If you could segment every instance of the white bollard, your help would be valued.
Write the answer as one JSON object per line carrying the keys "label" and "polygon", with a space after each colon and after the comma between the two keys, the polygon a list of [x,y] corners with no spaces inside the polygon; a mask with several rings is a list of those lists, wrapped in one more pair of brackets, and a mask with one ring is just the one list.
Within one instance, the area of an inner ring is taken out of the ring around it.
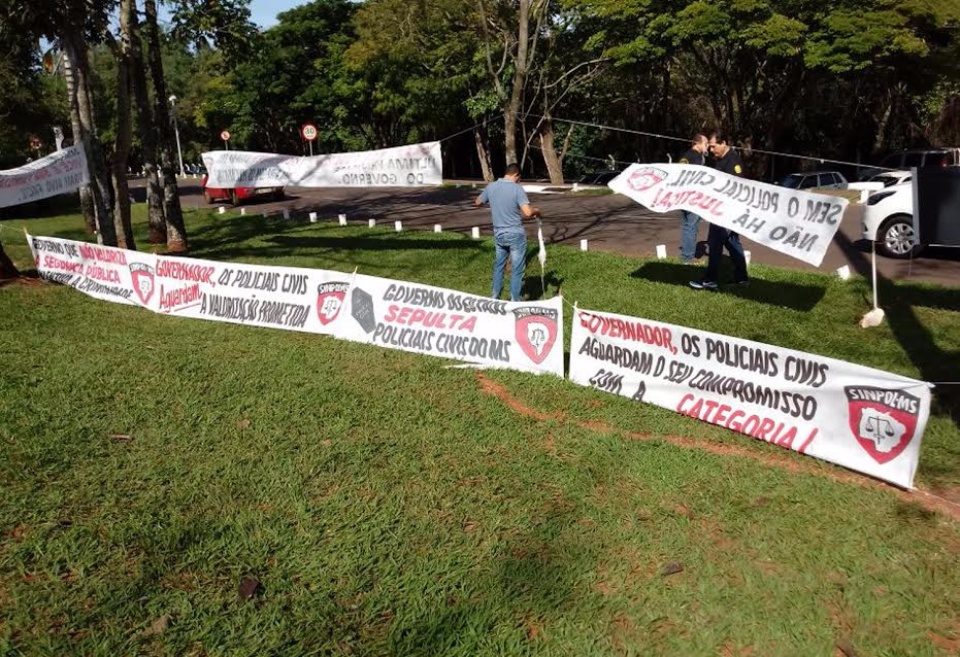
{"label": "white bollard", "polygon": [[317,223],[318,217],[318,216],[316,212],[313,212],[309,213],[309,221],[312,223]]}
{"label": "white bollard", "polygon": [[667,256],[667,248],[665,244],[661,244],[656,246],[656,255],[658,259],[665,259]]}
{"label": "white bollard", "polygon": [[226,208],[224,206],[220,206],[218,209],[218,213],[220,214],[224,214],[226,212]]}
{"label": "white bollard", "polygon": [[480,237],[480,231],[479,227],[473,227],[472,230],[472,235],[473,239],[479,239]]}
{"label": "white bollard", "polygon": [[580,242],[580,250],[583,251],[588,251],[588,240],[586,239],[581,239]]}
{"label": "white bollard", "polygon": [[574,182],[572,187],[572,191],[574,192],[578,192],[579,190],[579,184],[576,182]]}
{"label": "white bollard", "polygon": [[397,232],[402,232],[402,222],[398,220],[394,223],[396,233]]}
{"label": "white bollard", "polygon": [[338,217],[340,226],[346,226],[347,224],[346,215],[344,214],[339,214]]}
{"label": "white bollard", "polygon": [[751,253],[749,250],[745,250],[744,253],[745,260],[748,267],[751,263]]}
{"label": "white bollard", "polygon": [[438,224],[435,224],[434,227],[434,233],[442,233],[442,225]]}
{"label": "white bollard", "polygon": [[476,189],[477,187],[476,183],[473,183],[472,185],[472,189]]}
{"label": "white bollard", "polygon": [[836,270],[836,272],[840,279],[845,281],[850,279],[851,274],[850,269],[848,265],[844,265]]}
{"label": "white bollard", "polygon": [[241,216],[245,216],[246,214],[246,208],[241,208],[240,210],[240,214]]}
{"label": "white bollard", "polygon": [[283,218],[286,220],[290,219],[290,213],[289,209],[285,208],[283,210]]}
{"label": "white bollard", "polygon": [[368,227],[370,228],[374,228],[376,225],[376,220],[374,219],[369,219],[368,222]]}

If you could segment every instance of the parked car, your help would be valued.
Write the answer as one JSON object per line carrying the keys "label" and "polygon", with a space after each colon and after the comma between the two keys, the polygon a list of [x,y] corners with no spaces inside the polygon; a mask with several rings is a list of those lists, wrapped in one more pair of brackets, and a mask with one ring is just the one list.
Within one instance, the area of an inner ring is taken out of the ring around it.
{"label": "parked car", "polygon": [[879,252],[888,257],[902,259],[911,257],[919,252],[922,246],[914,244],[915,234],[913,219],[914,208],[913,187],[912,182],[904,182],[876,192],[869,196],[865,206],[863,224],[863,237],[868,240],[875,241]]}
{"label": "parked car", "polygon": [[825,171],[821,172],[795,173],[787,175],[778,184],[785,187],[799,190],[819,188],[822,189],[845,189],[848,183],[845,177],[840,173],[836,171]]}
{"label": "parked car", "polygon": [[234,207],[247,200],[267,197],[277,201],[282,200],[285,196],[284,187],[255,188],[249,187],[223,188],[207,187],[208,176],[204,174],[201,185],[204,200],[208,205],[217,200],[228,200]]}
{"label": "parked car", "polygon": [[865,182],[877,182],[882,183],[884,187],[888,187],[911,181],[912,175],[910,171],[895,171],[886,171],[875,175],[867,179]]}
{"label": "parked car", "polygon": [[960,165],[960,148],[932,148],[930,149],[915,149],[892,154],[880,161],[876,166],[867,168],[861,171],[860,180],[863,181],[887,170],[908,171],[913,168],[955,166]]}

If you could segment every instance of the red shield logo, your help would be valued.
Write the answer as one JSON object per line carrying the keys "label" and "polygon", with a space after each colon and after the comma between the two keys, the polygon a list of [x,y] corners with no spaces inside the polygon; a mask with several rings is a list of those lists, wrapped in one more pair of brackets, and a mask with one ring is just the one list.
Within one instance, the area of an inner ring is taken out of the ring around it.
{"label": "red shield logo", "polygon": [[547,358],[556,341],[558,330],[557,322],[559,313],[553,309],[531,306],[513,310],[516,319],[515,334],[518,344],[530,360],[539,365]]}
{"label": "red shield logo", "polygon": [[910,443],[915,434],[921,403],[919,398],[903,391],[867,386],[846,386],[845,391],[848,400],[849,414],[849,425],[856,440],[867,453],[879,464],[885,464],[897,458]]}
{"label": "red shield logo", "polygon": [[639,192],[645,191],[661,183],[667,176],[667,171],[653,167],[642,167],[631,173],[627,180],[628,186],[632,189]]}
{"label": "red shield logo", "polygon": [[318,292],[316,309],[317,309],[318,318],[322,325],[326,325],[334,321],[337,317],[344,301],[349,284],[344,282],[329,282],[318,285]]}
{"label": "red shield logo", "polygon": [[147,305],[153,294],[155,288],[154,281],[154,269],[146,264],[140,263],[130,263],[129,265],[133,287],[134,291],[143,304]]}

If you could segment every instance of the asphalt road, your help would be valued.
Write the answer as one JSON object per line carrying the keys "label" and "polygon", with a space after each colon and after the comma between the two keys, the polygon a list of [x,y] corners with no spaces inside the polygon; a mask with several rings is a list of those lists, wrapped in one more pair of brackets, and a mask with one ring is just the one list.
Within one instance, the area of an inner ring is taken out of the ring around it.
{"label": "asphalt road", "polygon": [[[250,201],[244,204],[248,213],[279,213],[284,207],[297,212],[317,212],[322,219],[329,220],[342,213],[351,221],[366,222],[370,217],[383,224],[401,220],[405,229],[433,230],[434,224],[442,224],[445,230],[467,232],[479,225],[482,234],[491,234],[489,210],[471,205],[478,192],[468,182],[460,188],[426,189],[394,188],[287,188],[287,199],[281,202]],[[592,196],[568,193],[530,194],[531,202],[542,210],[545,239],[550,243],[579,244],[581,239],[588,239],[590,249],[643,257],[655,257],[657,244],[666,244],[670,257],[678,257],[680,213],[654,213],[621,195]],[[851,203],[820,268],[816,268],[745,239],[744,247],[751,252],[751,262],[800,270],[831,272],[844,265],[864,276],[870,276],[870,244],[860,238],[862,206]],[[878,256],[878,275],[888,279],[960,286],[960,249],[927,248],[916,259],[901,261]],[[200,193],[199,180],[187,179],[180,182],[184,207],[216,207],[206,205]],[[131,181],[135,196],[142,200],[142,181]],[[700,240],[706,239],[706,225],[700,224]],[[699,275],[699,267],[692,266],[691,279]]]}

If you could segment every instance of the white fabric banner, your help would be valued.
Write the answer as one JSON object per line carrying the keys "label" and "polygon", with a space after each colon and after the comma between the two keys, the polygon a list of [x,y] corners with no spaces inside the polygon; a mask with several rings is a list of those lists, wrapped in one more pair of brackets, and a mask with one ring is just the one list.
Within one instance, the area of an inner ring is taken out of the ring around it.
{"label": "white fabric banner", "polygon": [[790,189],[730,175],[705,166],[686,164],[633,164],[608,184],[611,189],[656,212],[665,212],[682,209],[697,214],[707,221],[736,232],[742,236],[814,266],[819,266],[842,220],[848,201],[844,198]]}
{"label": "white fabric banner", "polygon": [[157,255],[63,239],[27,235],[27,240],[33,254],[35,265],[41,277],[48,281],[67,285],[98,299],[131,305],[139,305],[153,309],[138,290],[145,284],[139,272],[145,270],[152,271],[156,264]]}
{"label": "white fabric banner", "polygon": [[79,146],[73,146],[56,152],[20,167],[0,172],[0,207],[5,207],[22,204],[73,191],[89,182],[89,174],[83,149]]}
{"label": "white fabric banner", "polygon": [[547,301],[507,302],[437,287],[361,275],[357,275],[341,313],[351,318],[338,326],[339,338],[490,366],[563,376],[564,356],[562,298],[556,297]]}
{"label": "white fabric banner", "polygon": [[442,162],[440,142],[430,142],[378,150],[302,157],[243,151],[214,151],[203,153],[202,157],[209,174],[208,185],[213,188],[298,186],[305,187],[390,187],[433,186],[442,184]]}
{"label": "white fabric banner", "polygon": [[931,394],[927,383],[838,360],[693,329],[626,316],[578,309],[574,312],[570,362],[570,379],[576,383],[652,404],[876,477],[906,488],[912,487],[919,457],[922,435],[929,417]]}
{"label": "white fabric banner", "polygon": [[504,302],[452,290],[387,279],[324,270],[229,263],[154,255],[55,238],[27,236],[38,270],[43,279],[68,285],[98,299],[139,306],[164,314],[329,335],[348,340],[438,356],[476,364],[563,376],[564,356],[562,300],[559,296],[548,301]]}

